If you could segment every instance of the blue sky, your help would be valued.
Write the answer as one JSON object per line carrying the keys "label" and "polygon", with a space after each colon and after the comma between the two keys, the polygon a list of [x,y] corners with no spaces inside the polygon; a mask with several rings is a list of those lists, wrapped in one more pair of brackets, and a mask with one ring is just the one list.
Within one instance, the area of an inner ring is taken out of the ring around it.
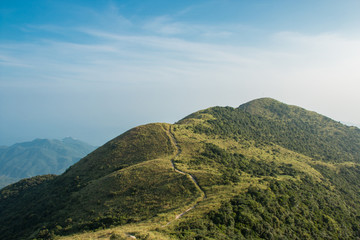
{"label": "blue sky", "polygon": [[235,1],[231,0],[187,1],[134,0],[112,1],[99,1],[1,0],[0,8],[0,145],[7,145],[36,138],[60,138],[71,136],[99,146],[132,127],[151,122],[174,122],[195,111],[212,106],[237,106],[255,98],[270,97],[315,111],[339,121],[360,124],[360,112],[356,109],[360,101],[360,29],[360,1],[337,1],[329,0],[309,1],[261,0]]}

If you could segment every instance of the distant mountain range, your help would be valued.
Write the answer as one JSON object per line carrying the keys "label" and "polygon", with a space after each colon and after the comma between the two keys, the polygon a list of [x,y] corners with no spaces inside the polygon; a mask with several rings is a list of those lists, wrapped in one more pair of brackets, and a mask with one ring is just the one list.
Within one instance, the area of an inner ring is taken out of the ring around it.
{"label": "distant mountain range", "polygon": [[346,122],[341,122],[341,123],[346,125],[349,126],[354,126],[360,128],[360,123]]}
{"label": "distant mountain range", "polygon": [[24,142],[15,144],[9,147],[3,146],[0,147],[0,188],[24,178],[32,177],[37,175],[50,174],[61,174],[69,167],[85,156],[96,148],[84,142],[68,137],[61,140],[37,139],[30,142]]}

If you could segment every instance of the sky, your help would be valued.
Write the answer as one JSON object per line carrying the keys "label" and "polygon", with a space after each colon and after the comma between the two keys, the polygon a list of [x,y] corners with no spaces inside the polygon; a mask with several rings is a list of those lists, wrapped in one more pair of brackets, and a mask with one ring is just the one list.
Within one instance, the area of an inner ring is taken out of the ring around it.
{"label": "sky", "polygon": [[9,145],[38,138],[62,138],[70,136],[99,146],[133,127],[153,122],[173,123],[198,110],[214,106],[238,106],[256,98],[269,97],[325,115],[337,121],[360,125],[360,112],[357,107],[360,102],[360,0],[306,0],[300,1],[278,0],[178,0],[171,1],[159,0],[71,0],[0,0],[0,145]]}

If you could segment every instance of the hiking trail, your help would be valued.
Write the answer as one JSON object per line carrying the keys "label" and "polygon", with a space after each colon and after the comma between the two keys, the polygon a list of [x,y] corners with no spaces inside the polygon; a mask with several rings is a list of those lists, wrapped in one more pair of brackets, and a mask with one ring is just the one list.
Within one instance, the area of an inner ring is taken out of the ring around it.
{"label": "hiking trail", "polygon": [[[172,131],[172,130],[171,126],[169,129],[169,133],[171,140],[176,147],[176,154],[171,160],[172,166],[175,172],[177,172],[177,173],[189,176],[191,180],[199,191],[201,192],[202,198],[202,199],[198,201],[192,206],[183,212],[179,214],[175,217],[175,221],[176,220],[180,218],[185,214],[196,207],[199,203],[199,202],[203,201],[207,197],[205,192],[204,191],[200,186],[195,178],[192,174],[185,172],[177,168],[174,162],[176,158],[180,155],[182,151]],[[169,225],[173,220],[169,222],[165,225]]]}

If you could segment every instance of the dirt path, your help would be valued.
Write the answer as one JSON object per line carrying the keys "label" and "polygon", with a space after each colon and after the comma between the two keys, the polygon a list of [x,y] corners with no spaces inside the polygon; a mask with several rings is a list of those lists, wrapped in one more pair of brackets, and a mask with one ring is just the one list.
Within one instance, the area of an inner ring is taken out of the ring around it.
{"label": "dirt path", "polygon": [[[204,201],[202,200],[206,199],[206,194],[200,186],[194,176],[189,173],[187,173],[178,169],[175,164],[174,161],[181,153],[182,152],[181,148],[178,143],[172,131],[172,129],[170,126],[169,133],[171,140],[174,144],[176,146],[177,152],[173,159],[171,159],[172,166],[175,172],[180,173],[178,174],[188,175],[192,181],[196,186],[198,188],[202,195],[202,199],[199,201],[196,202],[193,206],[176,216],[175,220],[180,218],[185,214],[196,207],[200,201]],[[166,224],[167,225],[168,225],[173,221],[171,221]]]}
{"label": "dirt path", "polygon": [[138,239],[133,235],[132,235],[129,233],[125,234],[127,235],[127,237],[134,239]]}

